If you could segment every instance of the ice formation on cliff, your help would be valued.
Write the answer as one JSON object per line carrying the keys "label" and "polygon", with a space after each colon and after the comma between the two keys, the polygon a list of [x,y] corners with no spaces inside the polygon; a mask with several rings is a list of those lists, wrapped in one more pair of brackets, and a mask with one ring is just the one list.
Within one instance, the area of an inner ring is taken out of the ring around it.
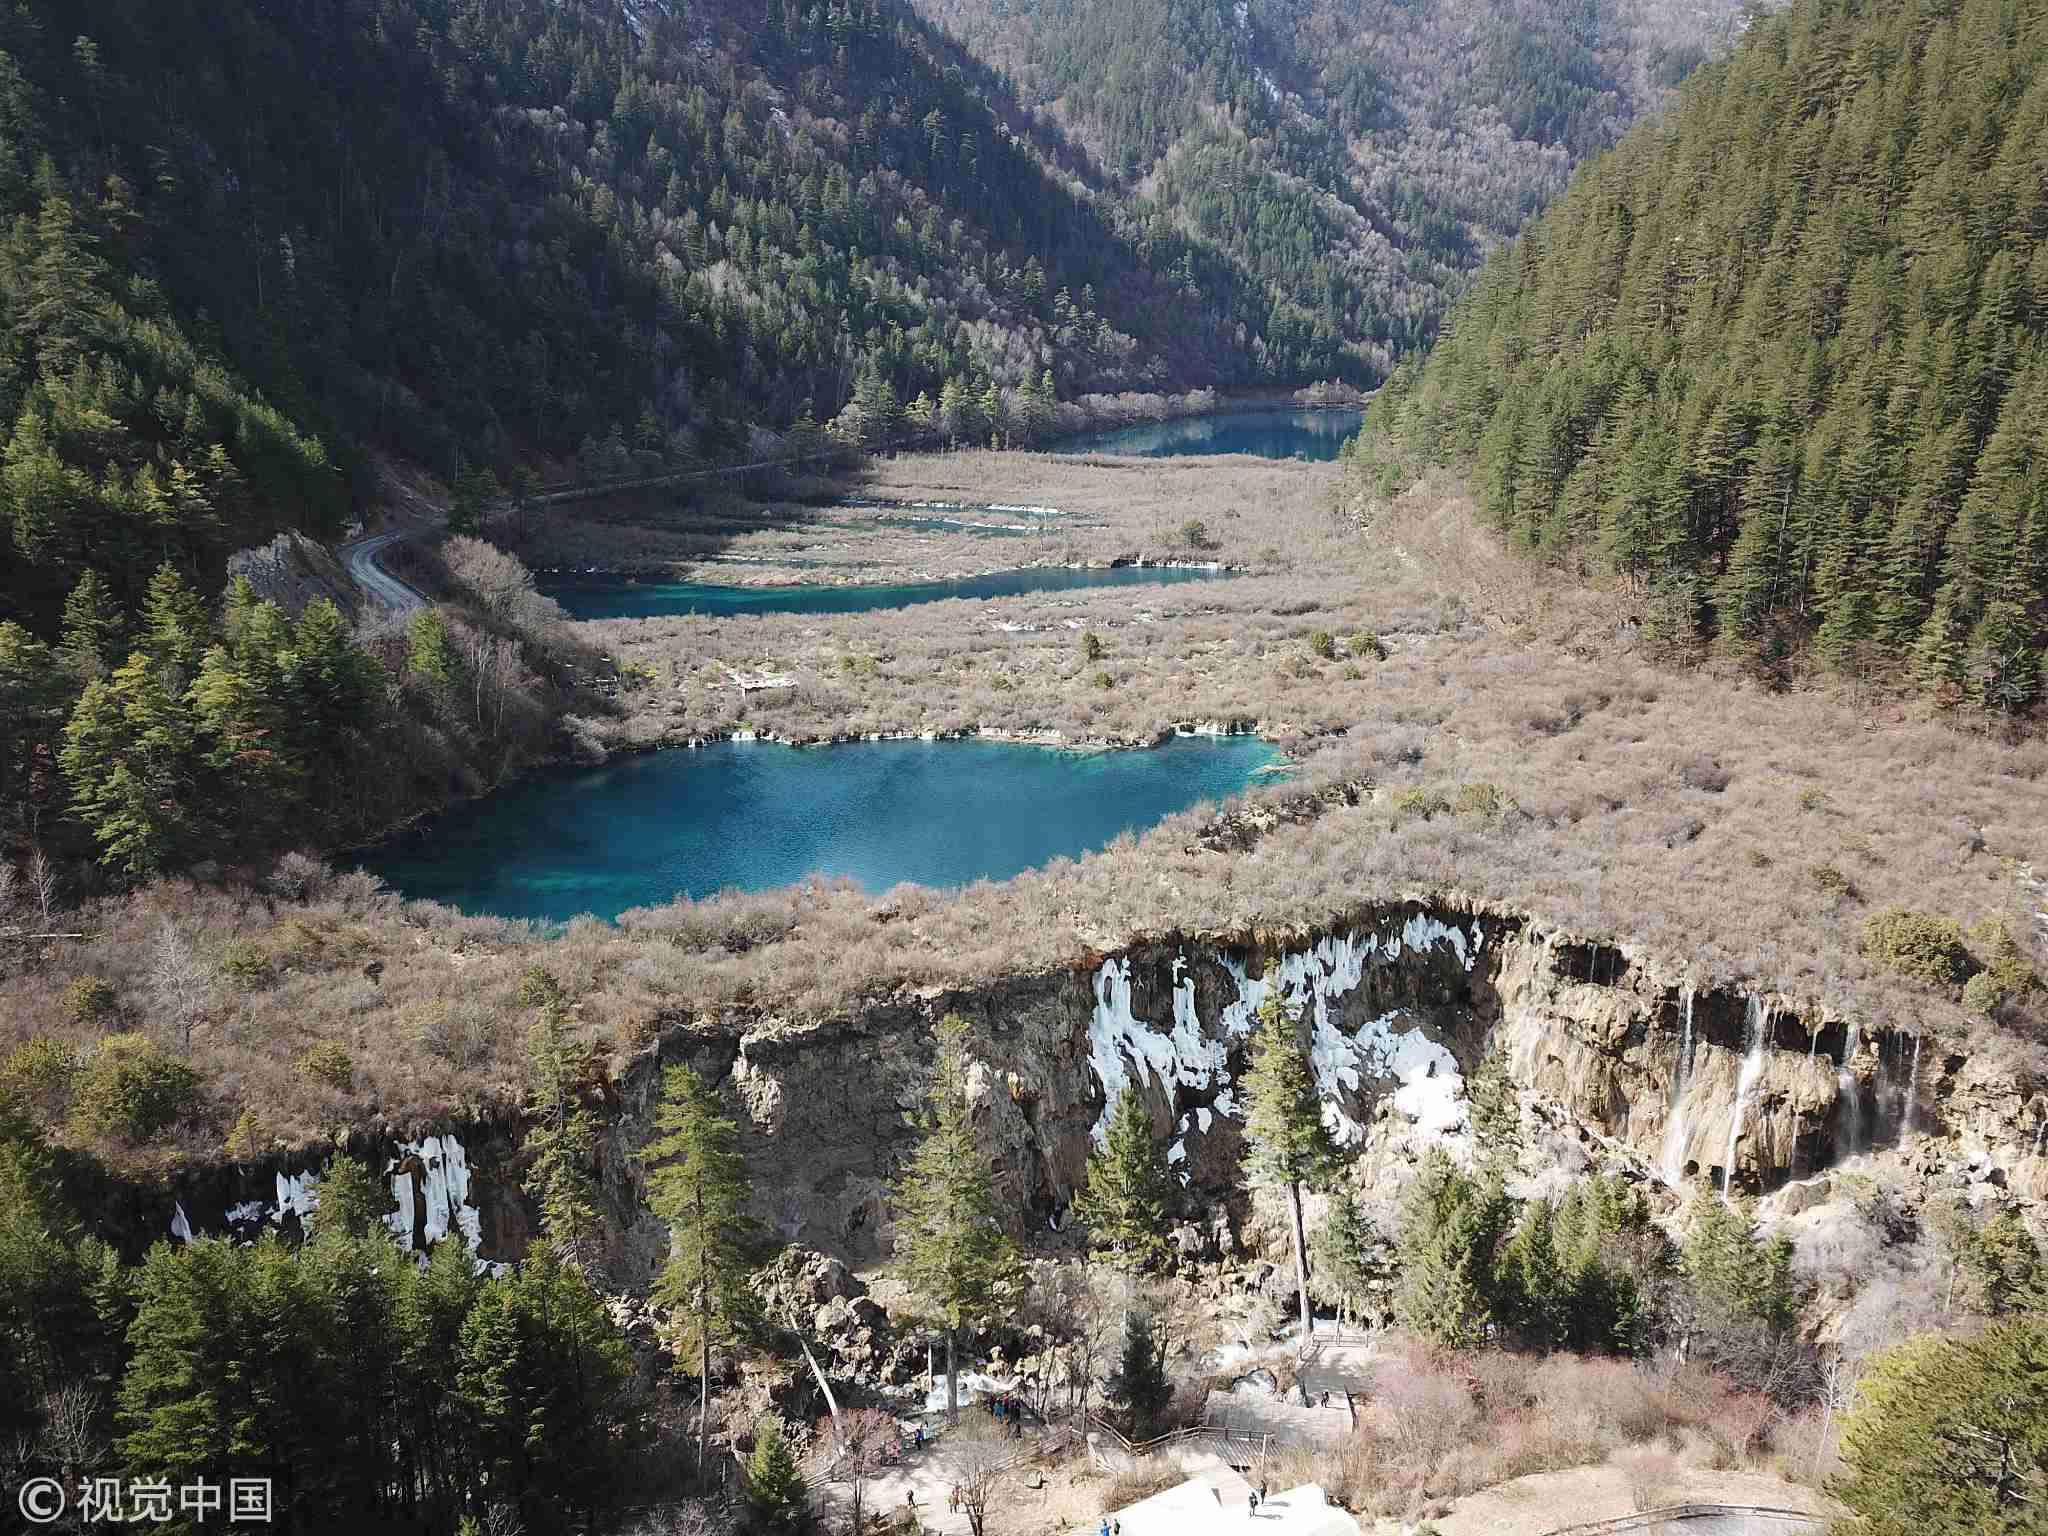
{"label": "ice formation on cliff", "polygon": [[1467,971],[1474,965],[1481,938],[1419,914],[1386,939],[1365,931],[1334,935],[1275,959],[1255,978],[1234,957],[1221,957],[1237,988],[1237,998],[1224,1007],[1213,1036],[1205,1032],[1196,1010],[1194,984],[1185,952],[1173,959],[1173,1029],[1164,1033],[1134,1018],[1130,960],[1112,957],[1096,972],[1090,1038],[1092,1066],[1104,1089],[1104,1108],[1092,1134],[1101,1143],[1116,1102],[1132,1079],[1156,1081],[1177,1109],[1185,1094],[1210,1094],[1210,1103],[1180,1113],[1168,1161],[1174,1165],[1186,1160],[1186,1134],[1209,1131],[1212,1113],[1234,1116],[1239,1112],[1228,1067],[1228,1045],[1251,1034],[1261,1004],[1277,992],[1293,1007],[1305,1009],[1311,1028],[1310,1052],[1327,1124],[1341,1144],[1362,1140],[1366,1128],[1345,1109],[1345,1094],[1356,1094],[1368,1078],[1395,1078],[1394,1108],[1429,1132],[1449,1135],[1462,1122],[1462,1080],[1454,1055],[1397,1012],[1384,1014],[1347,1035],[1332,1006],[1359,986],[1371,961],[1393,962],[1405,952],[1447,945]]}

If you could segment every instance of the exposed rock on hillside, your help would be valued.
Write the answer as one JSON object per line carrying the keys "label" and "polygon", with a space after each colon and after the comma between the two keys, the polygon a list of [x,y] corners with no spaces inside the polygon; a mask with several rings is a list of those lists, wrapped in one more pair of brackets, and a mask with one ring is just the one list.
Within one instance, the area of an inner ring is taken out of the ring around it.
{"label": "exposed rock on hillside", "polygon": [[[973,1022],[979,1058],[971,1091],[998,1163],[999,1191],[1019,1230],[1059,1230],[1107,1107],[1127,1080],[1137,1082],[1183,1182],[1204,1199],[1232,1201],[1240,1133],[1234,1087],[1253,1013],[1270,987],[1304,1008],[1329,1120],[1340,1139],[1388,1161],[1430,1139],[1462,1139],[1465,1073],[1498,1040],[1525,1095],[1570,1135],[1603,1142],[1647,1176],[1680,1186],[1704,1179],[1758,1192],[1825,1170],[1839,1158],[1918,1130],[1954,1139],[1958,1155],[1999,1171],[2013,1192],[2048,1198],[2048,1086],[2026,1070],[1976,1062],[1900,1033],[1867,1034],[1779,998],[1699,991],[1620,950],[1533,930],[1510,916],[1411,905],[1369,912],[1322,935],[1160,942],[1100,958],[1092,969],[1009,980],[984,990],[896,997],[829,1022],[752,1021],[736,1039],[719,1027],[670,1035],[661,1056],[711,1066],[731,1051],[730,1080],[748,1112],[764,1220],[780,1235],[864,1262],[883,1252],[885,1194],[927,1063],[929,1022],[952,1010]],[[656,1066],[651,1059],[634,1071],[624,1140],[643,1134]]]}
{"label": "exposed rock on hillside", "polygon": [[[1464,1144],[1466,1074],[1497,1043],[1538,1122],[1557,1143],[1681,1190],[1703,1180],[1760,1193],[1823,1173],[1842,1157],[1924,1132],[1976,1178],[2028,1199],[2048,1199],[2048,1084],[2028,1069],[1960,1055],[1906,1033],[1872,1033],[1778,997],[1699,990],[1625,950],[1535,929],[1509,914],[1412,904],[1361,911],[1323,933],[1168,939],[1101,956],[1084,968],[1008,979],[979,989],[900,993],[830,1020],[678,1020],[628,1073],[605,1153],[605,1174],[624,1239],[617,1279],[632,1286],[652,1277],[665,1237],[640,1198],[634,1154],[648,1136],[661,1065],[680,1060],[729,1087],[740,1109],[761,1222],[780,1239],[831,1255],[826,1274],[801,1276],[802,1311],[832,1311],[832,1332],[852,1336],[877,1325],[835,1263],[870,1264],[887,1253],[887,1196],[928,1071],[931,1023],[955,1011],[974,1025],[970,1098],[996,1163],[998,1196],[1017,1231],[1059,1233],[1110,1103],[1134,1081],[1194,1202],[1244,1226],[1252,1217],[1237,1176],[1242,1136],[1236,1083],[1257,1005],[1275,988],[1302,1010],[1331,1129],[1362,1157],[1364,1182],[1391,1199],[1424,1143]],[[460,1228],[483,1260],[518,1257],[526,1242],[513,1145],[501,1136],[467,1154],[454,1206],[419,1183],[425,1139],[385,1149],[408,1237]],[[263,1183],[261,1219],[281,1223],[295,1200],[268,1197],[269,1172],[191,1182],[173,1192],[193,1230],[221,1230],[251,1209],[250,1176]],[[1803,1184],[1780,1201],[1787,1213],[1825,1197]],[[309,1169],[274,1174],[296,1191]]]}
{"label": "exposed rock on hillside", "polygon": [[296,619],[313,600],[325,597],[351,618],[358,617],[361,593],[334,555],[316,541],[295,531],[281,532],[268,543],[232,554],[227,561],[227,577],[247,576],[259,599],[272,602]]}

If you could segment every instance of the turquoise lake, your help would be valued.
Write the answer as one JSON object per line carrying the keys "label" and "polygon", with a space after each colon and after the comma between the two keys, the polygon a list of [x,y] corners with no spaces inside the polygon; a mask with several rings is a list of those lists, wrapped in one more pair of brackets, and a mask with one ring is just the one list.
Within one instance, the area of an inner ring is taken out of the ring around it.
{"label": "turquoise lake", "polygon": [[991,742],[865,741],[815,749],[733,742],[621,758],[600,768],[535,775],[479,800],[459,805],[357,861],[409,898],[437,900],[473,913],[555,922],[588,913],[608,919],[627,909],[735,889],[769,889],[814,876],[845,877],[876,893],[904,881],[943,888],[1007,878],[1056,858],[1099,850],[1124,831],[1140,832],[1179,810],[1236,795],[1279,755],[1259,739],[1176,738],[1159,748],[1082,754]]}
{"label": "turquoise lake", "polygon": [[950,599],[987,599],[1037,592],[1164,584],[1215,579],[1229,572],[1154,566],[1073,569],[1050,567],[1010,570],[958,580],[870,586],[832,586],[820,585],[749,587],[716,584],[569,578],[542,580],[541,588],[577,620],[660,617],[689,614],[722,617],[756,614],[845,614],[897,608]]}
{"label": "turquoise lake", "polygon": [[1335,460],[1344,442],[1358,431],[1364,412],[1350,409],[1304,410],[1274,409],[1232,412],[1139,425],[1054,444],[1052,452],[1095,453],[1156,457],[1195,455],[1243,454],[1276,459]]}

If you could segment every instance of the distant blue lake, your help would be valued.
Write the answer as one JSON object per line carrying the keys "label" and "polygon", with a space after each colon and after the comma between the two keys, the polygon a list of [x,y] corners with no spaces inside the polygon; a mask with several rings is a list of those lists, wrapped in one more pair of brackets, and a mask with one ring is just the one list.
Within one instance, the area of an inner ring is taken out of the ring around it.
{"label": "distant blue lake", "polygon": [[769,743],[725,743],[621,758],[600,768],[540,774],[460,806],[360,858],[361,865],[410,898],[434,899],[472,913],[562,921],[586,913],[609,919],[628,908],[739,889],[769,889],[813,876],[843,876],[877,892],[904,881],[945,888],[1007,878],[1054,859],[1099,850],[1125,830],[1138,832],[1202,800],[1219,801],[1243,790],[1278,754],[1263,741],[1179,737],[1156,749],[1081,754],[990,742],[869,741],[806,750]]}
{"label": "distant blue lake", "polygon": [[1364,412],[1351,409],[1303,410],[1267,409],[1231,412],[1139,425],[1082,437],[1052,445],[1052,451],[1066,453],[1096,453],[1156,457],[1195,455],[1245,454],[1274,459],[1335,460],[1345,440],[1357,432]]}
{"label": "distant blue lake", "polygon": [[1207,570],[1149,566],[1079,569],[1054,566],[1013,570],[957,580],[869,586],[747,586],[589,578],[545,578],[539,585],[576,620],[642,618],[692,614],[716,617],[777,613],[845,614],[897,608],[954,598],[986,599],[1038,592],[1165,584],[1213,579],[1230,573]]}

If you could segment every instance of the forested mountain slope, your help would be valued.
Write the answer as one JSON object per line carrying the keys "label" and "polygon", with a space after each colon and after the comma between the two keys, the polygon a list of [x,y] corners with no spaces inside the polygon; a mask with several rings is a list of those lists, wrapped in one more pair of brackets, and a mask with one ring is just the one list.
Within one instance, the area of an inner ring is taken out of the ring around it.
{"label": "forested mountain slope", "polygon": [[1564,186],[1574,163],[1607,145],[1738,27],[1731,0],[1509,0],[916,0],[919,6],[1013,78],[1019,98],[1086,148],[1098,183],[1132,192],[1151,229],[1188,231],[1302,306],[1374,377],[1429,338],[1467,272]]}
{"label": "forested mountain slope", "polygon": [[1636,131],[1488,269],[1425,367],[1400,377],[1375,405],[1359,450],[1390,469],[1407,453],[1472,463],[1486,512],[1527,546],[1563,561],[1602,563],[1652,595],[1649,612],[1666,640],[1712,642],[1773,669],[1804,644],[1841,670],[1908,676],[1941,697],[2020,711],[2038,698],[2048,567],[2048,364],[2041,332],[2048,310],[2048,12],[2036,3],[1802,0],[1697,79],[1665,122]]}
{"label": "forested mountain slope", "polygon": [[895,0],[675,6],[607,0],[329,0],[309,6],[26,0],[0,16],[0,429],[5,435],[0,511],[11,535],[0,609],[54,639],[58,608],[84,569],[98,570],[129,606],[166,558],[214,585],[222,553],[285,525],[331,534],[360,490],[363,447],[380,443],[449,475],[463,455],[502,466],[521,448],[563,454],[591,441],[700,453],[738,446],[744,424],[831,415],[856,393],[1018,390],[1050,371],[1059,392],[1308,379],[1338,366],[1335,342],[1203,246],[1137,234],[1067,184],[1008,125],[999,82]]}

